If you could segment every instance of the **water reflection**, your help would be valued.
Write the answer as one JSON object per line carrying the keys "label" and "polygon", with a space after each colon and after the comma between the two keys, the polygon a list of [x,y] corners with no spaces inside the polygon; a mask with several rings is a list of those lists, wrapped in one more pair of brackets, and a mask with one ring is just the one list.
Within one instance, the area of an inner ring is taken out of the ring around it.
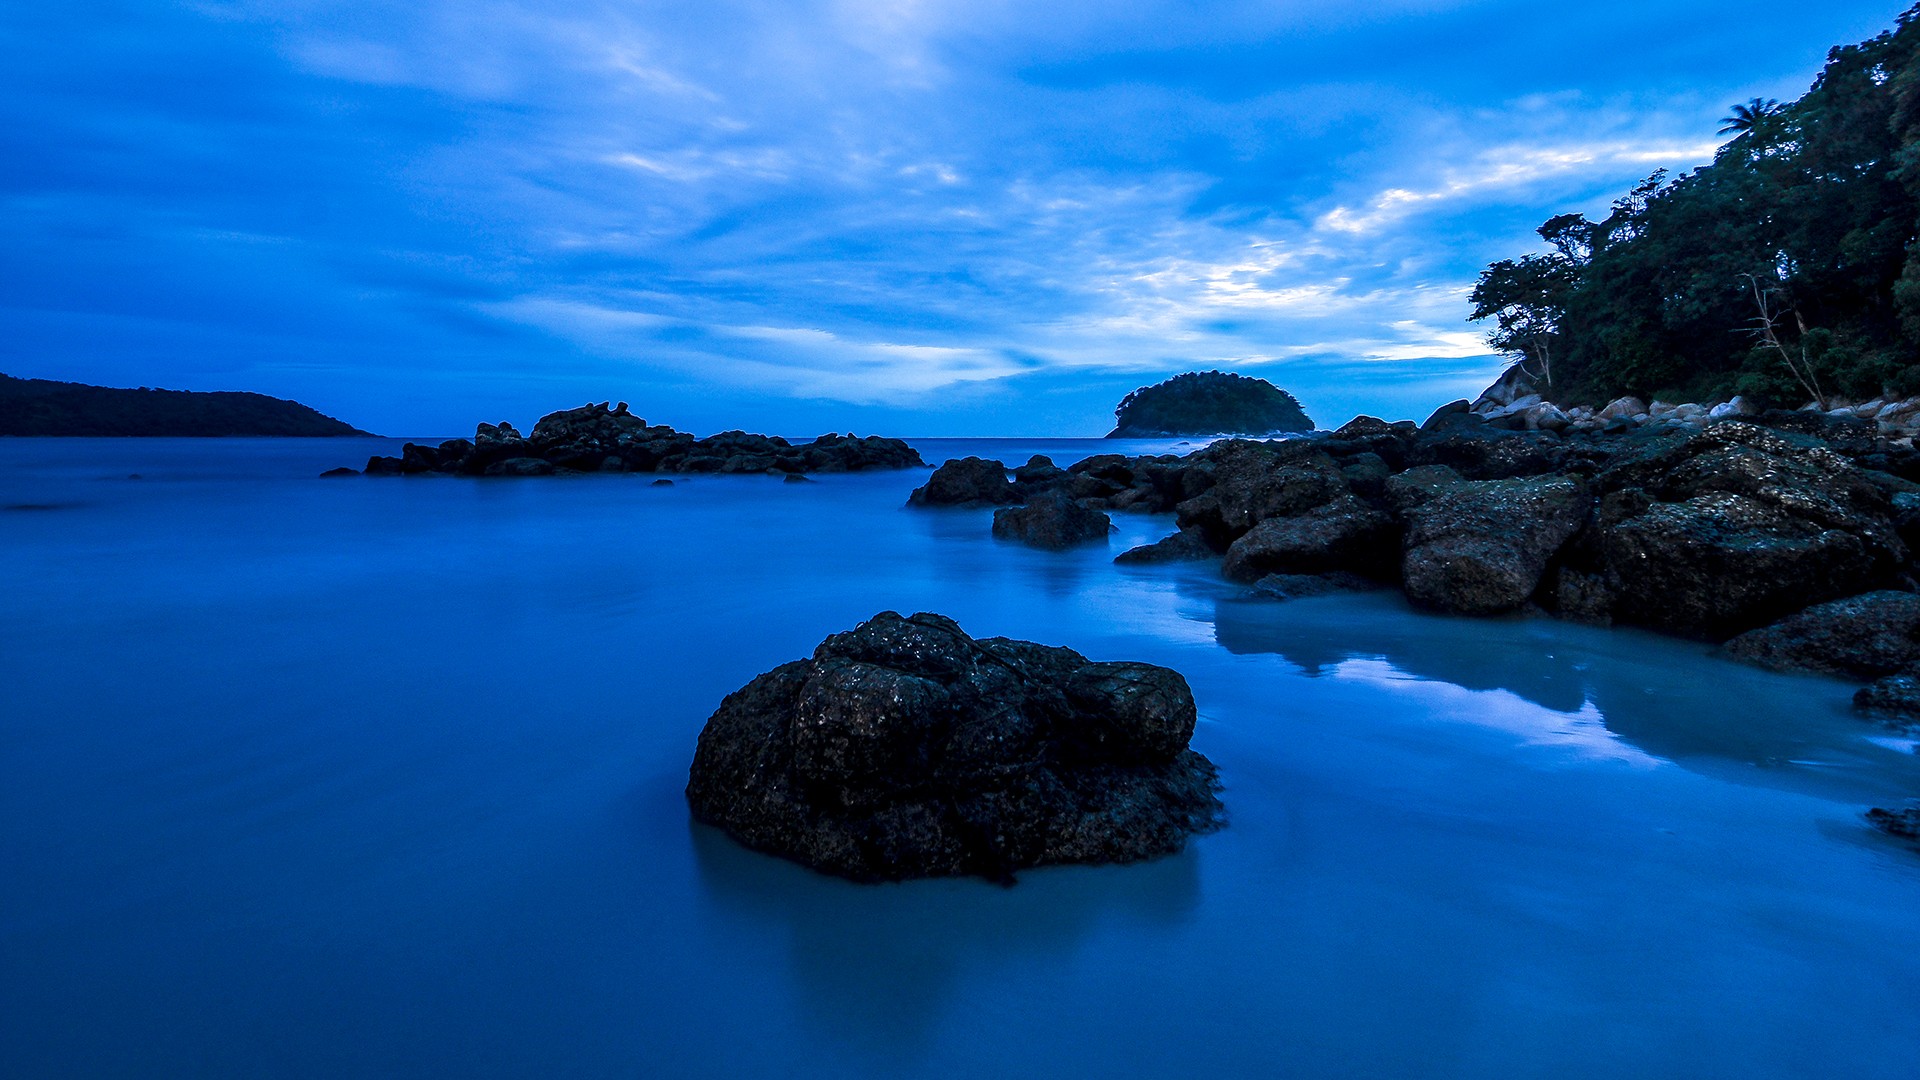
{"label": "water reflection", "polygon": [[1182,854],[1126,867],[1071,867],[1026,872],[1015,887],[1004,888],[976,880],[934,880],[882,886],[860,885],[821,875],[789,862],[742,848],[718,829],[696,824],[689,827],[699,879],[716,914],[710,925],[715,934],[737,933],[741,917],[773,926],[788,944],[793,978],[809,1021],[837,1037],[867,1043],[884,1052],[906,1053],[924,1044],[935,1024],[952,1010],[951,991],[970,969],[984,969],[1006,979],[1037,961],[1053,968],[1068,962],[1103,925],[1116,921],[1150,929],[1189,922],[1200,903],[1198,850],[1190,848]]}
{"label": "water reflection", "polygon": [[[1913,790],[1920,777],[1920,761],[1848,709],[1852,686],[1841,681],[1766,672],[1718,658],[1708,646],[1632,630],[1585,627],[1542,617],[1474,619],[1419,615],[1393,594],[1350,595],[1279,602],[1216,594],[1210,610],[1217,642],[1234,654],[1278,654],[1311,676],[1367,680],[1387,686],[1395,677],[1491,695],[1474,702],[1481,722],[1513,731],[1532,742],[1566,742],[1605,757],[1604,744],[1617,736],[1642,754],[1750,783],[1863,797],[1863,791],[1893,795]],[[1445,691],[1428,690],[1423,704],[1464,716],[1470,710],[1445,708]]]}

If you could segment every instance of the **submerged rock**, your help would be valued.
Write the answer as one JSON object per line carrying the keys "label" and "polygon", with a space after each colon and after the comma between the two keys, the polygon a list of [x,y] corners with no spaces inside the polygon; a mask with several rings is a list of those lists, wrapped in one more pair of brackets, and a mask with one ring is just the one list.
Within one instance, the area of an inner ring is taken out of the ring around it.
{"label": "submerged rock", "polygon": [[1001,638],[973,639],[943,615],[885,613],[823,642],[809,659],[781,665],[725,699],[700,735],[686,794],[694,814],[748,846],[860,881],[974,874],[1008,882],[1017,870],[1049,864],[1129,862],[1180,851],[1190,836],[1222,824],[1216,768],[1188,746],[1196,716],[1190,689],[1177,671],[1142,663],[1095,663],[1069,649]]}
{"label": "submerged rock", "polygon": [[1271,574],[1259,579],[1253,586],[1254,595],[1277,600],[1290,600],[1331,594],[1377,590],[1382,587],[1379,582],[1348,572],[1337,571],[1319,575],[1290,574]]}
{"label": "submerged rock", "polygon": [[1867,811],[1866,817],[1869,823],[1891,835],[1907,839],[1920,840],[1920,808],[1912,808],[1895,811],[1878,808]]}
{"label": "submerged rock", "polygon": [[1082,507],[1058,494],[1043,495],[1024,506],[995,510],[991,532],[996,538],[1015,541],[1046,550],[1062,550],[1077,544],[1105,541],[1113,526],[1109,517],[1102,512]]}

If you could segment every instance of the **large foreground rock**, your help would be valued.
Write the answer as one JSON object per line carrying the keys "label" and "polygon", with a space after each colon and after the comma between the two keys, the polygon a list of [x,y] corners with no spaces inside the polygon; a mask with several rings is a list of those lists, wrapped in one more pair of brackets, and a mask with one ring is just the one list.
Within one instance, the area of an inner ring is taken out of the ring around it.
{"label": "large foreground rock", "polygon": [[1127,862],[1180,851],[1191,835],[1222,823],[1216,769],[1188,746],[1196,718],[1191,691],[1179,673],[1146,663],[1094,663],[1072,650],[1001,638],[973,639],[943,615],[886,613],[821,643],[811,659],[781,665],[728,697],[705,725],[692,766],[687,795],[696,819],[721,827],[745,845],[860,881],[975,874],[1006,882],[1019,869],[1049,864]]}
{"label": "large foreground rock", "polygon": [[1018,490],[1008,478],[1006,466],[999,461],[970,456],[946,461],[936,469],[925,484],[909,493],[909,504],[919,506],[975,506],[1012,504],[1020,501]]}

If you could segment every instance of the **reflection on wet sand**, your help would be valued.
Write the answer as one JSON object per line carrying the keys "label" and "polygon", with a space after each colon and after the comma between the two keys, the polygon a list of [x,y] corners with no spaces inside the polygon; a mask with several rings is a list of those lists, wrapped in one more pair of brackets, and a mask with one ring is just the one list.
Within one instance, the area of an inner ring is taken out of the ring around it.
{"label": "reflection on wet sand", "polygon": [[[1411,615],[1402,599],[1386,593],[1274,602],[1242,597],[1216,598],[1211,609],[1217,642],[1235,654],[1277,654],[1313,676],[1390,682],[1396,678],[1489,694],[1475,704],[1498,715],[1480,718],[1536,741],[1570,742],[1601,750],[1596,724],[1645,755],[1750,783],[1799,789],[1860,791],[1861,780],[1892,797],[1915,791],[1920,759],[1880,738],[1885,732],[1853,715],[1847,705],[1853,687],[1835,680],[1770,673],[1718,658],[1710,646],[1632,630],[1586,627],[1543,617],[1473,619]],[[1687,664],[1674,661],[1687,653],[1697,654]]]}

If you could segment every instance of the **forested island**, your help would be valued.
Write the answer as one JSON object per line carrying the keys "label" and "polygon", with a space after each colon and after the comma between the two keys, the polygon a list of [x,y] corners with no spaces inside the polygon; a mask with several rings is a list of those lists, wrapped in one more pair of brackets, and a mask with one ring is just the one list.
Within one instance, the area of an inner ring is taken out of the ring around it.
{"label": "forested island", "polygon": [[1740,393],[1787,406],[1908,397],[1920,391],[1920,80],[1917,7],[1900,16],[1895,28],[1861,44],[1835,48],[1809,92],[1793,103],[1756,99],[1735,107],[1720,132],[1732,136],[1710,164],[1675,180],[1658,171],[1613,203],[1598,222],[1575,212],[1553,216],[1537,229],[1548,250],[1494,263],[1482,274],[1472,295],[1474,320],[1494,320],[1489,343],[1518,360],[1546,399],[1564,406],[1598,406],[1622,396],[1673,401],[1718,401]]}
{"label": "forested island", "polygon": [[297,402],[249,392],[196,392],[142,388],[126,389],[38,379],[22,379],[0,374],[0,436],[183,437],[263,436],[331,437],[370,434]]}
{"label": "forested island", "polygon": [[1264,380],[1216,370],[1184,373],[1159,384],[1138,389],[1127,395],[1116,409],[1117,427],[1106,437],[1113,438],[1231,434],[1237,435],[1311,431],[1314,426],[1292,395]]}

